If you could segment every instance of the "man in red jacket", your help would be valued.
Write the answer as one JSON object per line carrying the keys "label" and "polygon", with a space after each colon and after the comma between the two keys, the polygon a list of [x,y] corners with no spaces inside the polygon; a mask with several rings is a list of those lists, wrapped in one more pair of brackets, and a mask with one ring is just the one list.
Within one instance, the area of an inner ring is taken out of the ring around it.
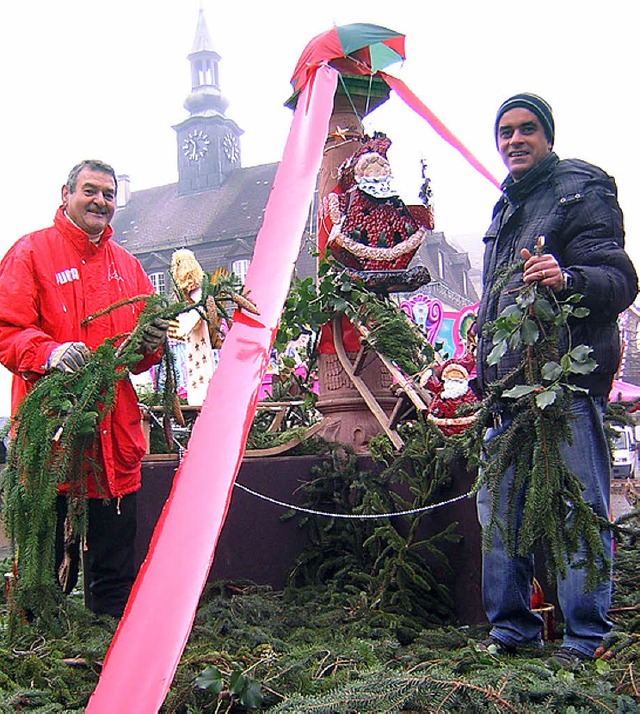
{"label": "man in red jacket", "polygon": [[[9,250],[0,264],[0,362],[12,372],[12,414],[35,381],[53,370],[71,372],[82,367],[95,349],[106,339],[131,332],[145,304],[141,301],[121,306],[83,324],[84,318],[125,299],[153,293],[153,286],[136,258],[111,240],[113,231],[110,222],[115,211],[117,182],[113,167],[100,161],[85,160],[72,169],[62,191],[62,203],[51,226],[22,237]],[[85,581],[88,592],[87,604],[95,613],[121,616],[135,576],[134,547],[136,528],[136,494],[141,484],[141,461],[145,451],[137,397],[130,379],[117,380],[114,407],[99,423],[100,474],[87,480],[88,508],[87,551]],[[65,593],[71,592],[77,581],[79,558],[77,543],[70,553],[64,536],[67,502],[63,485],[57,500],[56,566],[59,574],[64,559],[66,576],[58,579]],[[168,321],[158,319],[146,328],[142,343],[143,356],[135,371],[143,372],[159,360],[166,337]]]}

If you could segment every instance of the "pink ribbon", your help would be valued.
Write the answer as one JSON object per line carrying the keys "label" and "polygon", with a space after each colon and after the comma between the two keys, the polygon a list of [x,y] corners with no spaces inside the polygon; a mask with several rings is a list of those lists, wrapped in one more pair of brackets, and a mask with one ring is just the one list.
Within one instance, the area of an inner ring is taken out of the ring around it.
{"label": "pink ribbon", "polygon": [[123,615],[106,656],[100,679],[85,711],[89,714],[112,714],[116,712],[155,713],[163,703],[188,638],[230,502],[234,482],[239,469],[278,322],[289,288],[321,163],[337,80],[337,72],[321,65],[302,89],[280,166],[277,172],[244,286],[261,313],[253,318],[238,312],[224,342],[220,362],[212,378],[200,414],[194,426],[186,455],[175,474],[173,486],[155,529],[147,555],[136,580]]}
{"label": "pink ribbon", "polygon": [[502,185],[442,122],[400,79],[381,71],[378,73],[388,86],[396,92],[406,104],[427,121],[438,134],[442,138],[454,148],[482,175],[498,188]]}

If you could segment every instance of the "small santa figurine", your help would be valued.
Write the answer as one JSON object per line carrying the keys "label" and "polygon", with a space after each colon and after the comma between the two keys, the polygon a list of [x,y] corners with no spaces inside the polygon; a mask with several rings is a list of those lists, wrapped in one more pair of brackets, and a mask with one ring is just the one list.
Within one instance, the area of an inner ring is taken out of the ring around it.
{"label": "small santa figurine", "polygon": [[440,379],[434,375],[430,376],[425,385],[434,395],[428,409],[427,418],[440,428],[445,436],[451,436],[460,433],[470,425],[475,418],[475,414],[458,415],[458,411],[461,406],[478,402],[478,398],[469,384],[471,371],[475,365],[474,356],[468,353],[460,359],[451,359],[444,363],[440,371]]}

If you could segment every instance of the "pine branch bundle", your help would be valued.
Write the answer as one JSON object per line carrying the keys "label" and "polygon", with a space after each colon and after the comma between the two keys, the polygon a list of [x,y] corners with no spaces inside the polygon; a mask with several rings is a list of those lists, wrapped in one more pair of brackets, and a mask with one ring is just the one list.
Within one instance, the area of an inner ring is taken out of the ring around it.
{"label": "pine branch bundle", "polygon": [[[500,381],[489,386],[489,392],[477,412],[474,426],[467,434],[467,453],[471,464],[482,466],[474,488],[487,487],[492,497],[492,513],[490,522],[483,534],[483,546],[488,548],[495,529],[500,531],[507,549],[513,554],[524,555],[542,547],[550,574],[565,575],[568,563],[586,568],[588,589],[609,576],[611,562],[602,545],[600,534],[602,529],[611,527],[608,521],[598,516],[582,497],[582,483],[567,467],[561,453],[562,444],[572,442],[568,401],[583,390],[571,384],[571,376],[589,374],[596,366],[590,355],[591,349],[583,345],[572,346],[569,320],[586,317],[588,310],[579,306],[580,296],[571,296],[567,301],[559,302],[549,290],[534,283],[521,288],[514,305],[508,306],[495,321],[485,327],[486,336],[492,337],[494,347],[488,358],[489,364],[497,364],[510,349],[522,351],[522,362]],[[488,452],[481,454],[483,431],[491,425],[499,404],[506,405],[511,421],[507,428],[493,437]],[[514,467],[515,476],[509,497],[507,523],[500,523],[497,518],[500,485],[509,467]],[[523,513],[516,513],[515,497],[523,489],[525,494]],[[560,346],[565,340],[568,346],[561,353]],[[513,265],[504,276],[513,274]]]}
{"label": "pine branch bundle", "polygon": [[[197,303],[169,302],[164,295],[139,296],[117,303],[84,319],[85,323],[124,305],[143,301],[145,305],[132,332],[105,340],[82,368],[70,374],[54,371],[38,380],[22,401],[11,421],[12,434],[7,455],[7,463],[0,479],[0,507],[5,530],[12,544],[13,557],[18,562],[18,587],[15,602],[19,610],[43,613],[53,610],[60,597],[54,574],[56,515],[55,502],[60,484],[69,484],[68,499],[72,529],[81,536],[86,532],[86,504],[87,478],[100,485],[100,469],[98,431],[100,422],[113,408],[117,382],[125,378],[142,357],[140,344],[145,327],[157,318],[172,320],[188,309],[202,309],[213,300],[221,319],[229,319],[225,303],[237,300],[240,293],[237,277],[231,274],[212,284],[206,275],[203,280],[201,301]],[[163,399],[165,409],[173,413],[176,401],[176,377],[170,350],[165,350],[165,391]]]}

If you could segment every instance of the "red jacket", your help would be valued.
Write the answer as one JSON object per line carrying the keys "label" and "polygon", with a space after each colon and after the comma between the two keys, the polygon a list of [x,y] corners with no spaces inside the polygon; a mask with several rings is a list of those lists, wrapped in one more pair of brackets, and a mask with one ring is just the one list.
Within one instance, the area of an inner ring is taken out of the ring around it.
{"label": "red jacket", "polygon": [[[11,247],[0,264],[0,362],[14,374],[12,386],[12,413],[38,377],[45,373],[47,359],[53,349],[63,342],[80,341],[93,350],[107,338],[131,332],[144,305],[142,301],[117,308],[81,327],[82,319],[123,299],[153,293],[153,286],[137,259],[111,240],[112,228],[107,227],[97,247],[92,244],[85,233],[70,222],[59,208],[55,217],[54,225],[22,237]],[[137,396],[130,380],[126,378],[117,381],[114,408],[100,423],[100,448],[104,471],[104,483],[109,497],[117,497],[136,491],[140,486],[141,460],[145,452],[145,442],[141,427]],[[142,359],[135,372],[143,372],[158,361],[161,350]],[[93,498],[105,495],[97,491],[90,478],[88,482],[88,495]]]}

